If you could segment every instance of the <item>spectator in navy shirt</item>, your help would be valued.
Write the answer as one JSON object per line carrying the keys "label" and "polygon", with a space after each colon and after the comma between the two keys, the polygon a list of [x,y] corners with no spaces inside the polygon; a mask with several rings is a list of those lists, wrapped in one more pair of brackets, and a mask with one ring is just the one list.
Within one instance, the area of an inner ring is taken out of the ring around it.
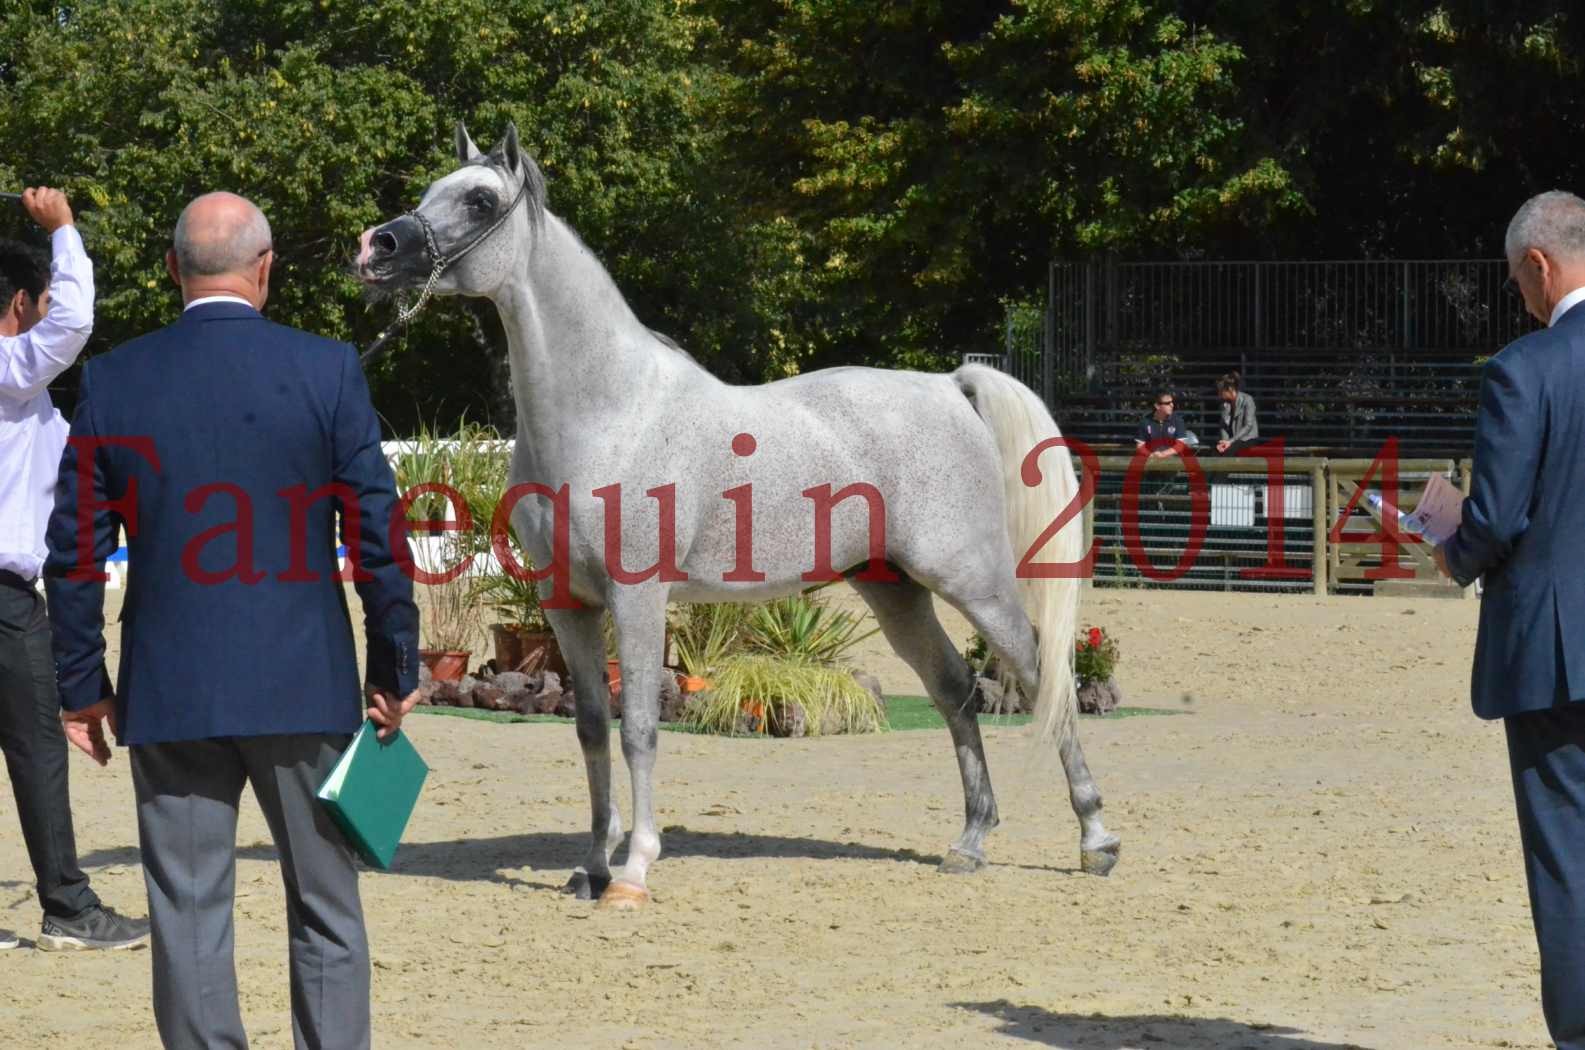
{"label": "spectator in navy shirt", "polygon": [[1162,390],[1155,398],[1153,414],[1141,422],[1136,434],[1136,448],[1149,448],[1149,458],[1160,458],[1175,454],[1172,443],[1176,441],[1189,442],[1189,431],[1175,411],[1175,398],[1171,390]]}

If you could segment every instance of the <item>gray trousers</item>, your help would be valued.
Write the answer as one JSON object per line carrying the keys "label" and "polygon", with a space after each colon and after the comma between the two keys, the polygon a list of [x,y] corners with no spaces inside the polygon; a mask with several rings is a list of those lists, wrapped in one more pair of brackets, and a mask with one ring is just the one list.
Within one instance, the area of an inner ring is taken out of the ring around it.
{"label": "gray trousers", "polygon": [[293,1034],[297,1050],[370,1047],[370,963],[353,853],[314,794],[350,740],[345,734],[263,736],[135,745],[130,750],[151,925],[154,1011],[162,1041],[169,1050],[246,1048],[233,959],[236,821],[244,782],[249,780],[278,850],[286,893]]}

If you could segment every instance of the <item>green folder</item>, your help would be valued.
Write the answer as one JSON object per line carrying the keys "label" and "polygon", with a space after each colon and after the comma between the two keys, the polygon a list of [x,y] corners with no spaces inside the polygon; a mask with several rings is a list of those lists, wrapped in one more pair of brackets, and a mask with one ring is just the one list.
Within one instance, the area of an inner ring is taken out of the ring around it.
{"label": "green folder", "polygon": [[367,719],[316,794],[352,845],[369,864],[388,871],[429,769],[406,736],[399,731],[384,741],[377,738],[378,725]]}

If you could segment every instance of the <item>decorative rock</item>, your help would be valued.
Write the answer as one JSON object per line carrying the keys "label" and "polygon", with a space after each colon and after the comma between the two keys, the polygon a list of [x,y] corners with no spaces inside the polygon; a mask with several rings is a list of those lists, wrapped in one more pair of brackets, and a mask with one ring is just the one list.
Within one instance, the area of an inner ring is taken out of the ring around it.
{"label": "decorative rock", "polygon": [[975,684],[975,708],[978,713],[997,715],[1010,713],[1005,709],[1008,700],[1001,684],[993,678],[977,677]]}
{"label": "decorative rock", "polygon": [[490,682],[480,682],[471,692],[474,708],[486,710],[506,710],[504,702],[506,691],[495,684]]}
{"label": "decorative rock", "polygon": [[536,694],[532,694],[532,709],[533,713],[544,715],[556,715],[564,699],[564,695],[559,688],[554,690],[544,690]]}
{"label": "decorative rock", "polygon": [[681,719],[686,698],[680,689],[674,675],[668,673],[662,676],[659,700],[659,721],[664,722],[675,722]]}
{"label": "decorative rock", "polygon": [[873,696],[882,711],[886,710],[887,702],[878,678],[866,672],[856,670],[851,673],[855,680]]}
{"label": "decorative rock", "polygon": [[768,705],[766,731],[774,737],[802,737],[807,735],[807,714],[800,704],[793,703]]}
{"label": "decorative rock", "polygon": [[504,709],[520,714],[529,714],[536,713],[536,704],[539,694],[527,689],[519,689],[505,694],[503,699]]}
{"label": "decorative rock", "polygon": [[542,693],[550,693],[560,695],[563,691],[563,685],[557,672],[550,670],[545,670],[537,674],[540,680],[538,691]]}
{"label": "decorative rock", "polygon": [[457,682],[457,689],[465,695],[470,694],[475,687],[480,683],[480,679],[472,675],[466,674]]}
{"label": "decorative rock", "polygon": [[1079,712],[1086,714],[1108,714],[1117,707],[1121,697],[1120,691],[1114,692],[1114,686],[1109,682],[1084,682],[1079,687],[1077,696]]}
{"label": "decorative rock", "polygon": [[572,718],[576,717],[576,701],[575,696],[571,691],[561,693],[559,702],[551,713],[561,717]]}
{"label": "decorative rock", "polygon": [[434,685],[430,702],[435,705],[460,706],[461,694],[456,683],[448,681],[436,681]]}
{"label": "decorative rock", "polygon": [[442,683],[436,681],[431,677],[421,679],[418,689],[419,699],[419,704],[428,705],[435,703],[433,697]]}
{"label": "decorative rock", "polygon": [[537,692],[540,688],[534,680],[536,676],[514,671],[509,671],[496,674],[491,678],[491,684],[508,694],[522,690]]}
{"label": "decorative rock", "polygon": [[427,664],[420,662],[418,677],[420,685],[433,680],[432,672]]}

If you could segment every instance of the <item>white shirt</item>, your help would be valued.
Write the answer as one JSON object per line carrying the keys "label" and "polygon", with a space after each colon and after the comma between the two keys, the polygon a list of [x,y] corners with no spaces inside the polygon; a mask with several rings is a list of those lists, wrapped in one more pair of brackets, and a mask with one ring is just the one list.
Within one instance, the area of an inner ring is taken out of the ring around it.
{"label": "white shirt", "polygon": [[1554,308],[1548,323],[1549,327],[1555,325],[1562,316],[1571,308],[1585,299],[1585,286],[1573,290],[1561,299]]}
{"label": "white shirt", "polygon": [[94,285],[92,267],[75,226],[65,225],[52,233],[51,301],[45,316],[27,332],[15,337],[0,337],[0,567],[32,580],[38,576],[47,552],[45,536],[61,459],[70,426],[52,404],[47,391],[48,384],[72,365],[88,340],[93,324]]}
{"label": "white shirt", "polygon": [[198,306],[210,303],[221,302],[234,302],[254,309],[252,303],[238,296],[227,294],[220,294],[198,298],[184,305],[184,312]]}

